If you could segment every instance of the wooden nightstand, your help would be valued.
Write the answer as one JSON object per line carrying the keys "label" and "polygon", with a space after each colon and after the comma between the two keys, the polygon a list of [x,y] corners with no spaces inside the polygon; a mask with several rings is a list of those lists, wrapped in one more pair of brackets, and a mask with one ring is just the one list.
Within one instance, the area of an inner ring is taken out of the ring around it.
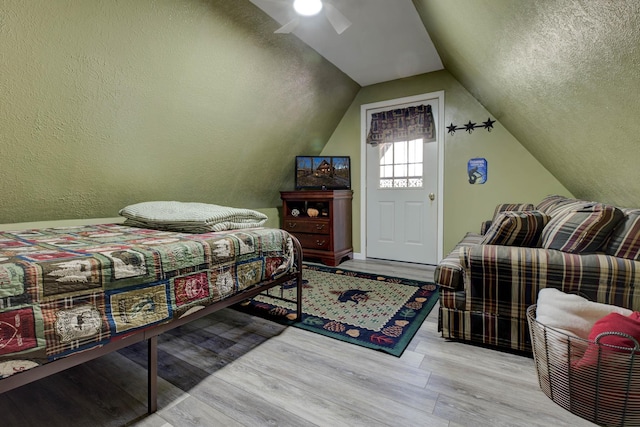
{"label": "wooden nightstand", "polygon": [[[302,245],[304,258],[317,259],[327,265],[336,266],[345,258],[352,258],[353,254],[352,241],[352,219],[351,208],[353,192],[349,190],[302,190],[300,191],[281,191],[281,197],[283,204],[282,214],[283,218],[282,228],[297,237]],[[309,209],[314,209],[318,211],[318,215],[314,217],[308,214]]]}

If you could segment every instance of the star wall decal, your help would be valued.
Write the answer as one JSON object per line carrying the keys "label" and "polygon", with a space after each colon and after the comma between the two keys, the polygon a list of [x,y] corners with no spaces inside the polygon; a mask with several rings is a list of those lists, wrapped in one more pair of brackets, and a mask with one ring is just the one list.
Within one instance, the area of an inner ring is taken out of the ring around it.
{"label": "star wall decal", "polygon": [[465,129],[470,135],[475,128],[476,124],[477,123],[472,123],[469,119],[469,122],[465,125]]}
{"label": "star wall decal", "polygon": [[483,121],[483,126],[489,133],[493,127],[493,125],[495,122],[495,120],[491,120],[489,117],[488,120],[484,122]]}
{"label": "star wall decal", "polygon": [[470,121],[466,124],[462,126],[458,127],[452,123],[447,127],[447,132],[452,135],[458,130],[464,130],[471,134],[474,129],[481,128],[485,128],[489,133],[493,128],[493,124],[497,121],[490,118],[488,118],[487,121],[482,122],[482,125],[479,125]]}

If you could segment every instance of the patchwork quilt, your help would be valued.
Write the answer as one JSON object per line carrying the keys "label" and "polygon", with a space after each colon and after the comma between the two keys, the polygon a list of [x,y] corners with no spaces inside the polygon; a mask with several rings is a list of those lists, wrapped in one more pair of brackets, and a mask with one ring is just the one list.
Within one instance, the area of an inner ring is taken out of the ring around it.
{"label": "patchwork quilt", "polygon": [[138,330],[169,321],[265,281],[275,279],[291,271],[294,266],[293,242],[284,230],[262,228],[191,234],[137,228],[116,224],[97,225],[4,232],[0,232],[0,378],[81,351],[124,337]]}

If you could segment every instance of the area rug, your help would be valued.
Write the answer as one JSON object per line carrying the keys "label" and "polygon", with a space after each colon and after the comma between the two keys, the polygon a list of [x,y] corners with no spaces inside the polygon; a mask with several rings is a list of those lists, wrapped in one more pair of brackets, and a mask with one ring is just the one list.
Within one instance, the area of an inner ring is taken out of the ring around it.
{"label": "area rug", "polygon": [[[296,319],[295,304],[290,303],[262,294],[251,300],[235,306],[236,309],[354,344],[383,351],[396,356],[400,356],[438,299],[438,286],[432,283],[313,265],[305,265],[303,272],[303,314],[301,319]],[[281,286],[285,298],[295,299],[295,283],[288,283]],[[271,295],[280,295],[280,287],[276,287],[269,291]]]}

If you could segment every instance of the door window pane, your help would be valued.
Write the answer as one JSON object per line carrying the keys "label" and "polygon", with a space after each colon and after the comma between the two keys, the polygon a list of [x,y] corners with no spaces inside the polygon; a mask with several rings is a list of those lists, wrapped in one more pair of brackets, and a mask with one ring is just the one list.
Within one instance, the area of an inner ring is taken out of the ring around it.
{"label": "door window pane", "polygon": [[407,141],[402,141],[391,143],[385,143],[378,146],[379,151],[380,167],[379,188],[422,188],[423,184],[423,148],[422,139]]}
{"label": "door window pane", "polygon": [[398,164],[394,165],[394,177],[406,177],[407,175],[407,164]]}
{"label": "door window pane", "polygon": [[393,165],[382,165],[384,166],[380,166],[380,178],[392,178],[393,176]]}

